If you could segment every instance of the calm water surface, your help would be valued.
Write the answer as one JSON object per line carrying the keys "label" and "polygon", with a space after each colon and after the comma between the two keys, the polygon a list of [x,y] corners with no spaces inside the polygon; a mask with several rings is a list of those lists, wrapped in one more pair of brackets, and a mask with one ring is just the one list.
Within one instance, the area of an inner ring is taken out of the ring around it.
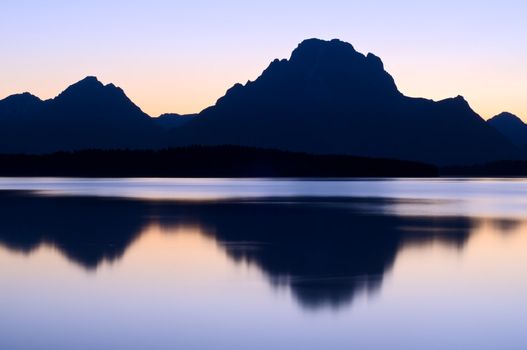
{"label": "calm water surface", "polygon": [[527,181],[490,179],[309,181],[283,180],[152,179],[4,179],[0,179],[0,349],[369,349],[527,349]]}

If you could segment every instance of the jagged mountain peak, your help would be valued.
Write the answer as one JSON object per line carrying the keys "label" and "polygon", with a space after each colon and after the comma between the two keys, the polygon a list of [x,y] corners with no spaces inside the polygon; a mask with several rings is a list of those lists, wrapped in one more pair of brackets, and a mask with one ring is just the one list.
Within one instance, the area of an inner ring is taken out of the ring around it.
{"label": "jagged mountain peak", "polygon": [[293,52],[289,61],[295,64],[314,66],[326,66],[325,69],[333,68],[337,69],[366,68],[375,69],[380,71],[384,71],[384,65],[381,59],[372,53],[365,55],[355,50],[352,44],[336,39],[328,41],[319,39],[308,39],[299,44]]}
{"label": "jagged mountain peak", "polygon": [[105,85],[94,76],[89,76],[71,85],[58,95],[56,99],[68,99],[72,98],[77,99],[87,99],[94,98],[98,96],[113,96],[127,99],[125,94],[123,90],[113,84],[109,84]]}
{"label": "jagged mountain peak", "polygon": [[357,52],[351,44],[338,39],[334,39],[329,41],[324,40],[315,38],[310,38],[312,39],[307,39],[301,42],[293,52],[291,56],[291,61],[300,60],[308,58],[312,59],[324,54],[330,53],[349,54],[357,54]]}
{"label": "jagged mountain peak", "polygon": [[425,99],[406,97],[398,89],[393,78],[385,69],[381,58],[371,53],[365,55],[356,51],[353,45],[337,40],[308,39],[299,44],[289,59],[274,60],[255,81],[244,84],[236,84],[212,107],[205,109],[194,122],[174,134],[175,145],[196,144],[231,144],[283,149],[316,153],[341,153],[368,156],[426,161],[438,164],[458,164],[516,157],[517,149],[473,111],[462,95],[437,102]]}
{"label": "jagged mountain peak", "polygon": [[392,99],[401,95],[391,75],[386,72],[382,60],[377,56],[371,53],[367,55],[357,52],[351,44],[335,39],[329,41],[318,39],[308,39],[299,44],[297,48],[292,52],[290,59],[275,59],[270,64],[256,80],[245,84],[236,84],[227,91],[226,95],[218,100],[217,105],[224,106],[241,99],[248,100],[252,99],[265,100],[267,104],[282,103],[283,97],[289,94],[292,99],[298,101],[303,101],[307,104],[319,101],[332,101],[339,104],[345,103],[349,100],[368,99],[372,101],[376,98],[385,97]]}
{"label": "jagged mountain peak", "polygon": [[97,77],[93,76],[88,76],[84,78],[68,87],[66,90],[74,88],[100,88],[104,87],[104,84],[100,81],[99,81]]}

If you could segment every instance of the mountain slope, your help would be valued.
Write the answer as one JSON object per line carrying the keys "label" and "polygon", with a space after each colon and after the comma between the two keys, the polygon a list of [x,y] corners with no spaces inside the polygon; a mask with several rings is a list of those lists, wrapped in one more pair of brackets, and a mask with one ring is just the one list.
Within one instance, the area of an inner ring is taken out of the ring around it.
{"label": "mountain slope", "polygon": [[172,130],[171,145],[204,144],[210,145],[229,144],[321,153],[333,153],[414,160],[446,164],[474,163],[492,160],[518,157],[516,148],[474,112],[462,97],[436,102],[429,100],[406,97],[399,92],[393,79],[384,69],[382,61],[373,54],[363,55],[355,50],[352,45],[337,40],[327,41],[309,39],[300,44],[289,60],[275,60],[256,81],[243,85],[237,84],[212,107],[205,110],[183,128]]}
{"label": "mountain slope", "polygon": [[520,147],[527,148],[527,125],[518,117],[510,113],[504,112],[488,120],[488,123],[516,145]]}
{"label": "mountain slope", "polygon": [[103,149],[112,148],[149,148],[155,145],[162,130],[154,124],[149,116],[144,113],[128,99],[122,90],[111,84],[103,85],[94,77],[87,77],[68,88],[54,99],[43,101],[29,94],[15,95],[0,101],[0,151],[7,153],[11,152],[42,153],[46,152],[95,148]]}

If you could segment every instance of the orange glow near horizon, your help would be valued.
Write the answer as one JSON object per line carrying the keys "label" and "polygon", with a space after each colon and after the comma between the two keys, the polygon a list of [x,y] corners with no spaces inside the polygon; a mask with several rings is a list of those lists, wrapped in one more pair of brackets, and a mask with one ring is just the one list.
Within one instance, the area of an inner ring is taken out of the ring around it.
{"label": "orange glow near horizon", "polygon": [[[208,68],[205,61],[195,63],[187,67],[164,67],[168,71],[173,71],[167,75],[159,65],[156,70],[134,75],[128,72],[126,67],[97,74],[77,72],[65,74],[52,80],[27,78],[22,80],[7,76],[0,86],[0,99],[15,93],[29,92],[43,99],[53,98],[70,85],[88,75],[96,75],[104,84],[113,83],[122,88],[130,99],[146,113],[153,117],[166,113],[192,114],[197,113],[214,104],[230,87],[239,82],[243,83],[256,79],[272,60],[268,58],[268,64],[261,58],[257,64],[252,64],[234,61],[221,68]],[[408,96],[438,100],[462,95],[476,112],[486,119],[505,111],[510,112],[527,121],[527,107],[523,93],[522,83],[527,80],[527,73],[522,76],[515,76],[511,70],[505,67],[501,69],[482,63],[477,67],[466,68],[470,64],[462,62],[455,66],[437,62],[424,67],[417,67],[414,62],[395,62],[384,59],[386,70],[393,76],[401,92]]]}

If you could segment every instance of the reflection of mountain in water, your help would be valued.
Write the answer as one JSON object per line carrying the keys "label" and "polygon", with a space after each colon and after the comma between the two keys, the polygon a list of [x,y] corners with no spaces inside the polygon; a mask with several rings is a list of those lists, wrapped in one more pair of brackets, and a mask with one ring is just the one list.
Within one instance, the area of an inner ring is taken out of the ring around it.
{"label": "reflection of mountain in water", "polygon": [[0,211],[2,215],[0,222],[0,242],[9,248],[25,252],[29,252],[44,243],[57,247],[65,256],[88,269],[93,269],[104,260],[112,261],[122,256],[128,246],[141,232],[142,227],[146,222],[145,217],[145,206],[141,203],[130,201],[120,201],[85,198],[64,197],[60,198],[50,197],[38,197],[13,193],[1,193],[0,198]]}
{"label": "reflection of mountain in water", "polygon": [[384,275],[391,267],[399,250],[408,244],[429,242],[435,239],[459,247],[466,241],[473,225],[472,221],[462,218],[405,217],[360,211],[357,204],[397,205],[397,202],[376,199],[348,200],[327,198],[323,200],[296,199],[287,202],[274,200],[243,202],[192,203],[150,202],[133,200],[67,197],[42,197],[3,191],[0,195],[0,210],[3,214],[0,223],[0,243],[13,250],[28,252],[44,243],[54,245],[71,260],[87,269],[94,269],[102,262],[119,259],[134,240],[153,222],[169,228],[173,225],[198,224],[207,234],[217,240],[233,260],[250,262],[260,267],[269,277],[273,284],[289,286],[302,305],[309,307],[328,305],[337,307],[349,303],[358,292],[373,291],[380,287]]}

